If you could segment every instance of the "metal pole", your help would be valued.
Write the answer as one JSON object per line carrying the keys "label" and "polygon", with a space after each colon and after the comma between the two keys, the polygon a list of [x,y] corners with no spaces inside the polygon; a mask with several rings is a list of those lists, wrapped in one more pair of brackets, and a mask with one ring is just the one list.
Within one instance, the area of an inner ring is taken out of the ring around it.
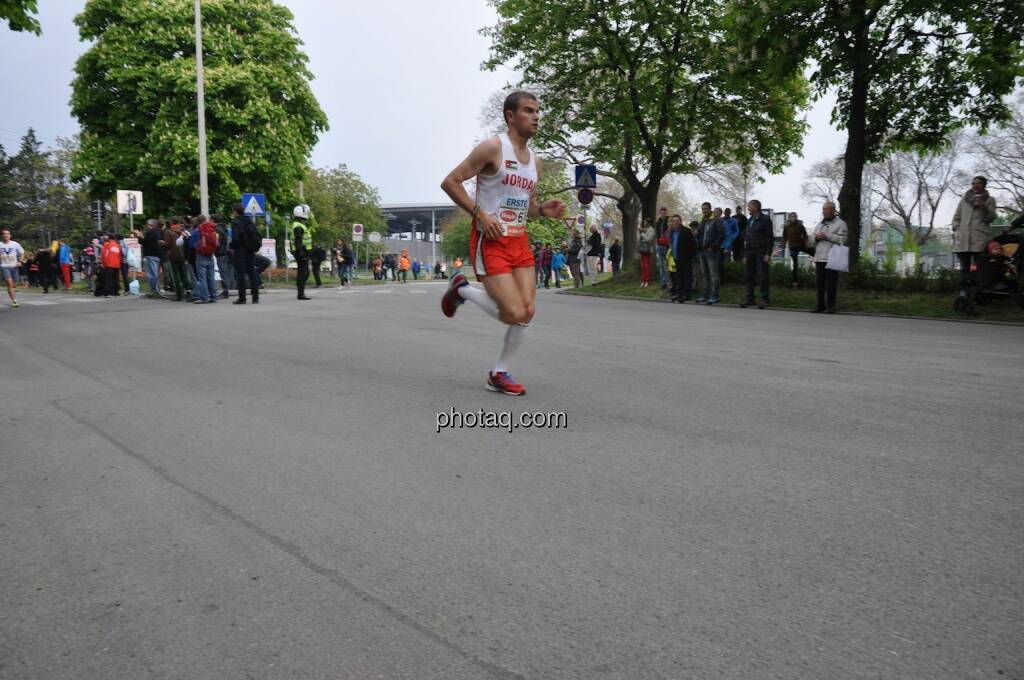
{"label": "metal pole", "polygon": [[205,119],[204,72],[203,62],[202,47],[201,0],[195,0],[194,5],[195,22],[196,68],[197,92],[199,169],[201,206],[200,213],[209,217],[209,201],[207,175],[207,153]]}
{"label": "metal pole", "polygon": [[435,256],[436,233],[436,217],[435,210],[431,210],[431,259],[430,264],[432,276],[432,273],[436,255]]}

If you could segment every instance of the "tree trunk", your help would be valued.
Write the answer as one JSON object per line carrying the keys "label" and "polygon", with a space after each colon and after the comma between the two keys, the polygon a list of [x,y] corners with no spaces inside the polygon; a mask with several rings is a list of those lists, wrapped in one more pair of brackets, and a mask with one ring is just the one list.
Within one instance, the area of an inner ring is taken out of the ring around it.
{"label": "tree trunk", "polygon": [[864,17],[866,9],[864,0],[857,0],[851,4],[851,11],[861,16],[861,29],[856,36],[854,49],[855,61],[850,99],[849,117],[847,127],[848,138],[844,155],[844,178],[838,197],[840,215],[848,227],[848,242],[851,266],[859,262],[861,233],[861,209],[863,174],[865,165],[866,113],[868,90],[868,65],[863,61],[866,50],[867,26]]}
{"label": "tree trunk", "polygon": [[632,190],[626,187],[621,198],[617,202],[617,206],[621,213],[623,241],[623,265],[633,261],[636,255],[638,227],[641,208],[640,201]]}

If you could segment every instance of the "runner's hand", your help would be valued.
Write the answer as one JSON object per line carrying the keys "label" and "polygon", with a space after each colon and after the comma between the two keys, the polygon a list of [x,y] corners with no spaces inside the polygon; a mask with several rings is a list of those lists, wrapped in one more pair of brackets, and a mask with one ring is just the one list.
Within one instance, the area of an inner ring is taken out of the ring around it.
{"label": "runner's hand", "polygon": [[566,207],[565,203],[557,199],[551,199],[542,204],[543,214],[547,217],[560,219],[564,217],[566,211]]}
{"label": "runner's hand", "polygon": [[478,223],[478,228],[482,228],[483,233],[485,237],[490,240],[497,240],[503,235],[500,221],[493,215],[481,211],[478,215],[477,219]]}

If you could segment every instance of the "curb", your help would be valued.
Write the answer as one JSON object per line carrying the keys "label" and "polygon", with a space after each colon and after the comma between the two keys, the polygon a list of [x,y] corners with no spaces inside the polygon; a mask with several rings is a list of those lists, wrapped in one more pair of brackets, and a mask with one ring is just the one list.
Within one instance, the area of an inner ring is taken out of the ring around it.
{"label": "curb", "polygon": [[[932,317],[860,312],[849,312],[837,311],[835,315],[858,317],[900,319],[922,321],[961,323],[1013,327],[1024,327],[1024,322],[1012,322],[950,317]],[[662,298],[651,298],[617,295],[598,292],[582,292],[560,291],[558,294],[566,294],[606,299],[659,303],[674,304],[671,300]],[[760,311],[771,311],[807,314],[807,310],[769,306]],[[739,304],[717,303],[714,306],[740,309]]]}

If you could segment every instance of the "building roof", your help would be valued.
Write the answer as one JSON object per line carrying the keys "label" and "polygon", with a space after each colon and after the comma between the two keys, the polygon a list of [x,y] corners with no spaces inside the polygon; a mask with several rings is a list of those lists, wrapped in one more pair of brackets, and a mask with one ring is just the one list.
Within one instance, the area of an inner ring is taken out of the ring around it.
{"label": "building roof", "polygon": [[417,231],[423,233],[430,233],[432,222],[439,231],[442,222],[458,209],[453,203],[385,203],[380,205],[381,211],[388,225],[388,233],[400,233]]}

